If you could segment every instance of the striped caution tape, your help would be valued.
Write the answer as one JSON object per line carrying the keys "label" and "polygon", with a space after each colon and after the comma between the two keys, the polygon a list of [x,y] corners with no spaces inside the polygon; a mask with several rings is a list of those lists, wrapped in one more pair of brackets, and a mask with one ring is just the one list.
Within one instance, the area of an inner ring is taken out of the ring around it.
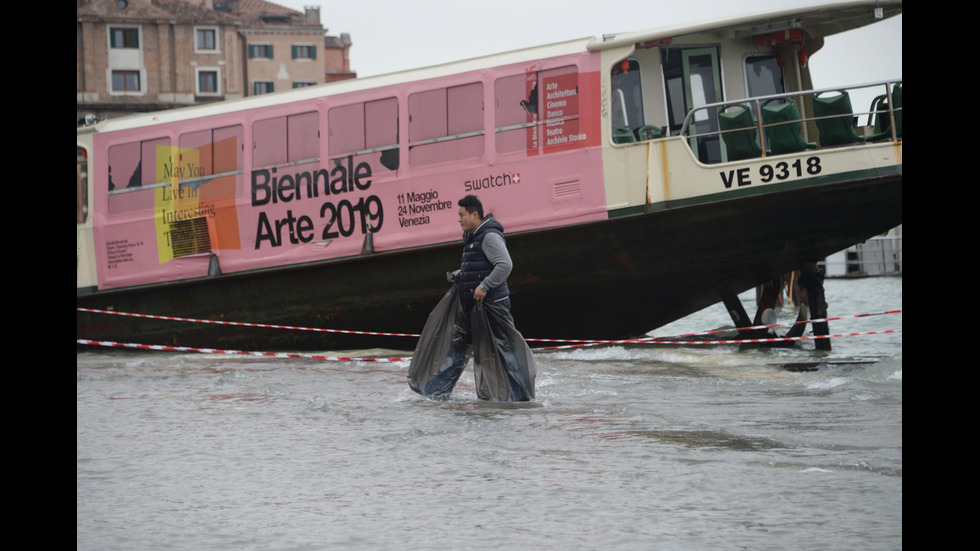
{"label": "striped caution tape", "polygon": [[[133,313],[77,307],[77,311],[93,313],[175,321],[211,324],[307,331],[362,335],[409,337],[421,337],[419,334],[362,331],[304,327],[218,320],[209,320],[190,318]],[[678,339],[729,332],[736,329],[729,328],[671,336],[659,337],[646,337],[634,339],[608,340],[538,338],[526,338],[527,342],[544,342],[577,343],[594,345],[599,344],[630,344],[656,342],[660,343],[665,339]],[[886,311],[818,319],[737,328],[738,331],[746,331],[790,326],[802,323],[818,323],[848,319],[902,313],[901,309]],[[710,343],[718,343],[722,341],[710,341]],[[665,344],[677,344],[672,341]]]}
{"label": "striped caution tape", "polygon": [[[332,356],[290,353],[245,351],[143,344],[77,339],[77,344],[98,346],[147,350],[207,353],[211,354],[242,355],[277,358],[300,358],[344,362],[375,362],[390,363],[410,361],[412,356],[402,357],[384,358]],[[674,340],[638,341],[647,344],[670,345],[708,345],[749,344],[779,342],[786,342],[796,340],[813,340],[859,336],[902,333],[901,329],[880,331],[862,332],[807,336],[747,339],[678,341]],[[534,349],[534,352],[601,346],[610,344],[598,342],[584,343]]]}
{"label": "striped caution tape", "polygon": [[[655,336],[632,339],[612,340],[586,340],[564,339],[525,339],[529,341],[599,344],[625,344],[660,343],[666,340],[679,339],[738,331],[742,332],[755,330],[794,326],[800,324],[829,322],[853,318],[859,318],[890,314],[897,314],[902,313],[901,309],[886,311],[808,320],[735,328],[729,328],[667,336]],[[722,341],[707,341],[712,344],[718,343]],[[674,342],[666,342],[666,344],[678,344]]]}
{"label": "striped caution tape", "polygon": [[211,354],[240,355],[245,355],[272,358],[298,358],[345,362],[382,362],[389,363],[409,361],[412,357],[395,358],[346,357],[290,353],[231,350],[157,345],[150,345],[134,343],[121,343],[109,341],[98,341],[83,339],[77,339],[77,344],[108,347],[161,351],[192,352]]}
{"label": "striped caution tape", "polygon": [[280,329],[348,334],[383,336],[416,337],[421,335],[414,334],[359,331],[291,326],[217,320],[209,320],[179,317],[165,316],[133,313],[77,307],[77,311],[152,319],[222,325],[242,326],[247,327]]}
{"label": "striped caution tape", "polygon": [[560,346],[548,347],[533,349],[537,351],[566,349],[590,347],[613,344],[631,344],[635,343],[644,344],[671,345],[715,345],[787,342],[797,340],[813,340],[859,336],[901,333],[901,329],[897,330],[845,333],[830,335],[820,335],[789,337],[758,338],[752,339],[710,340],[695,340],[691,341],[679,340],[643,340],[639,339],[623,341],[593,342]]}

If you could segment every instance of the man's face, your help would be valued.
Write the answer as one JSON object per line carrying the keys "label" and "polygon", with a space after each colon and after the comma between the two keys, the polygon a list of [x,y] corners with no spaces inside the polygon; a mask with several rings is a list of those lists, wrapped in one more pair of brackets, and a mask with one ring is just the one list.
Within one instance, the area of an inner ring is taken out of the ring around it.
{"label": "man's face", "polygon": [[459,215],[459,222],[462,229],[467,232],[473,232],[478,228],[481,222],[477,211],[470,213],[463,207],[459,207],[458,213]]}

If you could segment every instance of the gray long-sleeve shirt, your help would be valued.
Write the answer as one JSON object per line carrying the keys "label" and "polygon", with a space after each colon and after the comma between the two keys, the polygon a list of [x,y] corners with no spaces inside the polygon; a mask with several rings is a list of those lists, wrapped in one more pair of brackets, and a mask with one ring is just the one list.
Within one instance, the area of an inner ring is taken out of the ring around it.
{"label": "gray long-sleeve shirt", "polygon": [[482,249],[488,260],[492,263],[493,267],[492,271],[482,282],[486,287],[491,289],[506,281],[512,270],[513,266],[512,260],[507,249],[505,241],[503,237],[496,233],[488,233],[483,239]]}

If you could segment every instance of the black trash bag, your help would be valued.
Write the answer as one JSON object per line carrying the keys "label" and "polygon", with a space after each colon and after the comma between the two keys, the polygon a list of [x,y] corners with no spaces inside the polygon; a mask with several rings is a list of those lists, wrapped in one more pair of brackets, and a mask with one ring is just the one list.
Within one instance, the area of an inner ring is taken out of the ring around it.
{"label": "black trash bag", "polygon": [[472,311],[472,322],[474,358],[474,377],[478,397],[484,400],[514,402],[534,400],[536,367],[532,352],[521,334],[516,328],[512,317],[508,309],[496,303],[477,302]]}
{"label": "black trash bag", "polygon": [[458,379],[458,373],[455,377],[444,375],[433,384],[437,375],[452,366],[452,341],[456,312],[461,308],[456,285],[453,285],[429,315],[425,324],[411,360],[408,375],[408,382],[411,389],[426,396],[448,395]]}
{"label": "black trash bag", "polygon": [[[450,395],[463,371],[471,353],[474,353],[474,373],[478,397],[483,400],[506,401],[528,401],[533,399],[536,368],[530,349],[514,325],[513,319],[508,310],[501,305],[477,303],[469,313],[462,309],[454,284],[429,315],[411,360],[407,378],[411,389],[427,397],[444,398]],[[467,331],[455,331],[456,320],[468,326],[472,318],[472,344],[465,343],[462,335]],[[454,343],[454,336],[460,341]]]}

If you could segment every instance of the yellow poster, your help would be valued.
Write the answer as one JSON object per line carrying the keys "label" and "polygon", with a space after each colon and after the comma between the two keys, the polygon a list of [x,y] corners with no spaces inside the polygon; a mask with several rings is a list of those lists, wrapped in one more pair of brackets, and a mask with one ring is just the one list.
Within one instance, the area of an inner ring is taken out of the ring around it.
{"label": "yellow poster", "polygon": [[198,149],[158,146],[156,153],[156,182],[170,185],[161,185],[155,194],[155,220],[159,259],[161,264],[174,259],[173,243],[173,231],[175,223],[201,217],[198,185],[181,185],[182,180],[204,176],[198,173],[201,166]]}

